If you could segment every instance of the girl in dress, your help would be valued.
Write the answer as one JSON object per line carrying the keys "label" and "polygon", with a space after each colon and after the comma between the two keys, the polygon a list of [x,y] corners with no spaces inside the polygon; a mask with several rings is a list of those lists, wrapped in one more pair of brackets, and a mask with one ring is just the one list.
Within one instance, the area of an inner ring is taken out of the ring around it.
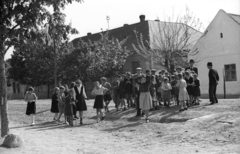
{"label": "girl in dress", "polygon": [[[77,112],[76,106],[76,102],[74,102],[72,103],[73,113],[73,120],[79,119],[76,114]],[[70,90],[73,90],[73,96],[75,96],[74,86],[75,87],[76,86],[75,82],[72,82],[70,85]],[[73,98],[75,99],[75,97]],[[75,101],[76,101],[77,100],[75,100]]]}
{"label": "girl in dress", "polygon": [[109,90],[105,93],[107,94],[104,94],[103,98],[105,103],[105,111],[109,112],[108,106],[111,100],[112,100],[111,93],[111,85],[108,81],[107,83],[107,79],[104,77],[102,77],[101,80],[102,86],[107,89]]}
{"label": "girl in dress", "polygon": [[56,121],[57,120],[59,111],[58,106],[58,97],[60,90],[57,86],[54,90],[54,92],[52,96],[52,99],[51,110],[49,110],[53,113],[55,113],[53,120]]}
{"label": "girl in dress", "polygon": [[153,106],[152,110],[157,109],[157,102],[156,87],[157,83],[155,81],[155,76],[152,75],[151,78],[150,88],[150,92],[152,99],[152,106]]}
{"label": "girl in dress", "polygon": [[103,119],[104,121],[104,115],[102,111],[104,105],[103,104],[103,98],[106,93],[109,90],[105,88],[101,85],[100,84],[97,80],[95,83],[94,81],[94,86],[95,86],[91,94],[95,96],[95,100],[93,108],[97,109],[96,110],[97,118],[97,122],[100,122],[100,117],[102,121]]}
{"label": "girl in dress", "polygon": [[139,103],[140,107],[145,114],[146,115],[146,119],[145,119],[148,124],[149,120],[149,111],[152,107],[152,98],[150,92],[150,83],[151,81],[150,76],[148,76],[142,75],[144,76],[140,77],[141,78],[141,82],[138,81],[139,78],[137,78],[136,77],[135,82],[140,85],[139,90],[140,88],[140,92]]}
{"label": "girl in dress", "polygon": [[199,81],[198,76],[196,73],[193,75],[194,83],[194,96],[195,104],[198,105],[199,105],[199,97],[201,96],[200,85],[200,79]]}
{"label": "girl in dress", "polygon": [[37,97],[35,93],[32,91],[34,91],[33,87],[29,87],[29,88],[25,95],[25,100],[28,104],[27,103],[26,115],[30,115],[31,117],[32,124],[31,124],[32,126],[35,125],[35,121],[36,107],[36,103]]}
{"label": "girl in dress", "polygon": [[193,97],[194,93],[193,84],[193,77],[191,76],[189,71],[186,71],[185,74],[185,80],[187,84],[187,91],[189,96],[189,100],[187,105],[190,106],[192,105]]}
{"label": "girl in dress", "polygon": [[[58,96],[58,103],[59,115],[57,121],[58,122],[60,122],[60,117],[61,119],[62,114],[64,114],[65,110],[65,93],[64,95],[65,90],[64,86],[61,86],[60,89],[60,94]],[[67,120],[65,116],[65,125],[67,122],[66,120]]]}
{"label": "girl in dress", "polygon": [[68,91],[68,94],[66,98],[65,99],[65,110],[64,114],[66,119],[68,119],[69,125],[73,126],[73,108],[72,108],[74,101],[75,103],[74,96],[74,90],[72,89]]}
{"label": "girl in dress", "polygon": [[179,110],[180,112],[186,110],[187,110],[187,105],[186,107],[185,101],[189,100],[188,99],[188,95],[187,88],[186,90],[187,85],[186,81],[183,79],[183,75],[182,74],[178,74],[178,80],[179,78],[177,85],[175,86],[179,88],[179,98],[178,98],[181,105],[181,109]]}
{"label": "girl in dress", "polygon": [[[170,107],[171,94],[171,90],[172,88],[170,82],[169,84],[169,80],[166,76],[163,81],[162,87],[163,93],[164,106],[169,107]],[[168,104],[165,103],[168,102]]]}
{"label": "girl in dress", "polygon": [[177,82],[178,82],[175,75],[172,75],[171,79],[172,78],[171,84],[172,88],[171,92],[172,98],[172,99],[175,105],[176,105],[180,104],[178,102],[178,87],[176,87]]}
{"label": "girl in dress", "polygon": [[120,85],[119,77],[121,76],[117,75],[116,75],[112,84],[112,90],[113,100],[115,104],[115,108],[116,108],[118,112],[119,110],[119,83]]}

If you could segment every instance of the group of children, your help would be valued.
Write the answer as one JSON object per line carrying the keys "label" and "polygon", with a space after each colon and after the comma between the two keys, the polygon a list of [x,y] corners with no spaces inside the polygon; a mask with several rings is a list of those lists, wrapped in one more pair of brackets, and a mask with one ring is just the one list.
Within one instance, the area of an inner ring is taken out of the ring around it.
{"label": "group of children", "polygon": [[[99,80],[102,82],[96,81],[94,83],[94,88],[91,94],[96,97],[93,108],[96,108],[97,122],[104,120],[104,115],[103,108],[107,112],[109,111],[108,106],[111,100],[115,103],[116,111],[125,110],[128,108],[137,108],[137,116],[146,116],[146,122],[149,122],[148,115],[149,111],[154,110],[158,110],[161,106],[170,107],[172,101],[174,105],[181,105],[180,112],[188,109],[189,106],[198,105],[200,100],[199,97],[201,95],[200,90],[200,81],[196,72],[189,70],[184,71],[179,67],[172,75],[165,70],[162,70],[157,74],[155,69],[146,71],[145,74],[142,73],[141,68],[137,68],[137,74],[131,74],[130,72],[120,75],[116,75],[111,85],[104,76]],[[73,126],[73,120],[79,119],[76,115],[77,109],[76,89],[77,89],[75,82],[71,83],[69,90],[67,85],[54,88],[52,99],[51,113],[55,113],[53,120],[59,123],[62,115],[64,114],[66,124]],[[33,93],[33,89],[31,86],[25,96],[26,103],[28,102],[26,114],[28,115],[32,115],[32,125],[35,125],[34,117],[36,110],[36,104],[37,96]],[[82,121],[82,112],[80,113],[80,124]],[[84,107],[84,110],[77,110],[80,111],[85,111],[87,107]],[[84,89],[82,88],[83,93],[86,95]]]}

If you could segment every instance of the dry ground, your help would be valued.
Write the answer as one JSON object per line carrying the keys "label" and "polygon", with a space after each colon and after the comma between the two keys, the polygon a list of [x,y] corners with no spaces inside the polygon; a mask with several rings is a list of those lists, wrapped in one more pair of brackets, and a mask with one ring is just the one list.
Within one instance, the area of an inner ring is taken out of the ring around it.
{"label": "dry ground", "polygon": [[[111,103],[110,111],[106,116],[106,120],[96,124],[95,110],[93,110],[93,100],[88,100],[88,111],[85,112],[84,125],[79,127],[79,121],[75,121],[75,126],[71,127],[63,125],[58,125],[52,121],[53,115],[49,110],[51,105],[50,100],[38,100],[37,105],[38,114],[36,119],[37,125],[31,127],[29,117],[25,116],[26,103],[22,101],[9,101],[9,115],[11,132],[20,135],[24,140],[24,147],[19,149],[8,149],[0,146],[0,154],[90,154],[136,154],[189,154],[240,154],[240,99],[233,100],[222,100],[216,105],[209,106],[207,100],[203,100],[200,106],[195,106],[185,112],[179,113],[179,107],[161,108],[160,110],[151,112],[150,123],[145,123],[143,118],[139,118],[135,117],[135,110],[131,109],[117,112],[114,108],[113,103]],[[2,143],[3,139],[0,139],[0,144]]]}

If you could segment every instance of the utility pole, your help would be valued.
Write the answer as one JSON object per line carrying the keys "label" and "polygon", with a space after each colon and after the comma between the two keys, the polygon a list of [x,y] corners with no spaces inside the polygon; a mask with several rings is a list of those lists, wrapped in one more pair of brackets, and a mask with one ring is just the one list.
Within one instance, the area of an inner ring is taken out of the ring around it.
{"label": "utility pole", "polygon": [[108,23],[108,31],[109,29],[109,23],[110,17],[108,16],[107,15],[106,19]]}

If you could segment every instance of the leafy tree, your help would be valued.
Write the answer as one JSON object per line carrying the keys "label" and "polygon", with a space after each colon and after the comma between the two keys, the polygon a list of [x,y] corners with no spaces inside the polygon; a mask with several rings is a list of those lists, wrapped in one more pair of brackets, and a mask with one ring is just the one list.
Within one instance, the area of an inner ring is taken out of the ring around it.
{"label": "leafy tree", "polygon": [[67,81],[73,81],[79,78],[86,82],[89,78],[92,79],[99,78],[103,76],[109,77],[115,73],[121,71],[126,60],[130,53],[127,49],[123,48],[122,47],[126,40],[120,42],[117,40],[112,39],[112,40],[108,39],[108,35],[106,34],[98,41],[94,42],[88,41],[90,42],[85,42],[82,40],[79,41],[78,44],[73,51],[65,55],[61,60],[61,64],[62,76],[65,76]]}
{"label": "leafy tree", "polygon": [[[150,39],[151,42],[144,40],[141,33],[135,31],[137,42],[137,44],[133,44],[133,48],[134,48],[136,52],[148,59],[153,63],[154,61],[160,65],[165,66],[171,73],[175,69],[176,65],[185,66],[187,63],[187,57],[190,50],[202,34],[199,30],[202,28],[202,24],[199,19],[195,17],[188,7],[186,7],[186,11],[184,15],[175,17],[174,16],[165,18],[165,21],[151,22],[151,27],[150,31],[152,35]],[[191,54],[197,54],[195,51]]]}
{"label": "leafy tree", "polygon": [[[49,13],[46,8],[52,6],[55,13],[56,12],[61,12],[68,3],[72,3],[73,0],[27,0],[19,1],[21,0],[1,0],[0,3],[0,93],[1,115],[1,136],[8,134],[9,130],[8,124],[9,125],[7,109],[8,108],[7,104],[6,83],[5,67],[4,62],[4,57],[6,53],[10,47],[15,45],[15,43],[22,40],[29,32],[33,27],[36,28],[43,26],[44,23],[49,15]],[[79,2],[82,0],[74,0]]]}

